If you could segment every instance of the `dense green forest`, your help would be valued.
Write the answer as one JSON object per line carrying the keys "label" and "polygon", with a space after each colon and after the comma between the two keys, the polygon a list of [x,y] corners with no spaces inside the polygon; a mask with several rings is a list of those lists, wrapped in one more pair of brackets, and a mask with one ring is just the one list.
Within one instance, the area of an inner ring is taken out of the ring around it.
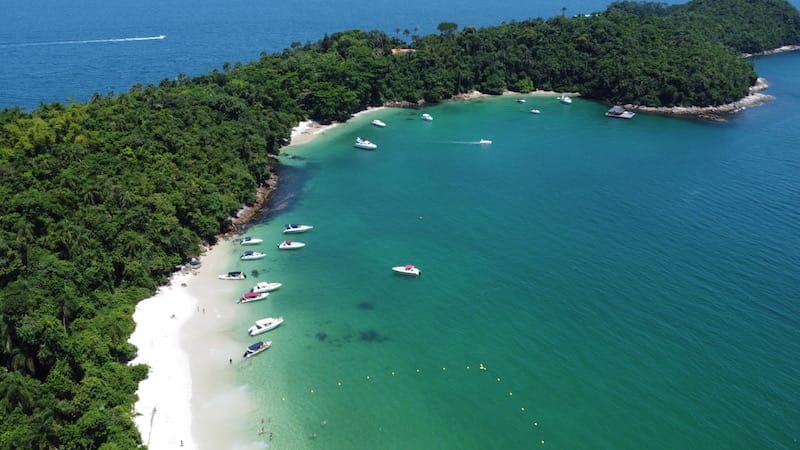
{"label": "dense green forest", "polygon": [[[88,103],[46,104],[29,113],[16,108],[0,111],[0,429],[1,449],[131,449],[143,445],[132,419],[137,386],[148,372],[145,366],[127,366],[137,350],[127,341],[134,328],[132,315],[135,303],[153,294],[179,263],[199,254],[199,243],[229,229],[233,212],[254,201],[256,188],[268,182],[279,148],[287,143],[292,125],[309,118],[324,122],[344,120],[365,107],[393,102],[437,102],[475,89],[488,93],[542,89],[579,92],[586,97],[610,103],[627,102],[656,106],[721,104],[743,97],[756,78],[752,64],[738,55],[800,42],[800,14],[784,0],[696,0],[672,8],[655,3],[618,2],[597,15],[525,20],[482,29],[441,23],[440,33],[403,40],[379,31],[346,31],[326,36],[316,43],[294,44],[281,53],[263,54],[257,62],[229,65],[200,77],[179,76],[156,85],[134,85],[126,94],[95,95]],[[392,48],[414,50],[393,56]]]}

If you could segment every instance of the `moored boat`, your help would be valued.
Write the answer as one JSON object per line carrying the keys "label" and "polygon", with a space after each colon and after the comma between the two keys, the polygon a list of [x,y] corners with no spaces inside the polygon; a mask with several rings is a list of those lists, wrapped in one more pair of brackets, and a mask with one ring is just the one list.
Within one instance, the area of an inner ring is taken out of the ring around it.
{"label": "moored boat", "polygon": [[269,292],[254,292],[250,291],[243,294],[238,302],[241,303],[248,303],[257,301],[265,299],[270,295]]}
{"label": "moored boat", "polygon": [[240,259],[243,260],[255,260],[264,258],[266,255],[265,253],[254,251],[246,251],[241,255]]}
{"label": "moored boat", "polygon": [[305,243],[294,241],[288,240],[286,240],[278,244],[278,248],[284,250],[297,249],[301,248],[305,246]]}
{"label": "moored boat", "polygon": [[249,336],[255,336],[266,332],[276,328],[283,323],[284,319],[281,317],[273,318],[268,316],[267,318],[256,320],[255,325],[251,326],[248,330]]}
{"label": "moored boat", "polygon": [[368,140],[363,139],[357,136],[354,146],[361,149],[373,150],[377,148],[377,145]]}
{"label": "moored boat", "polygon": [[386,125],[386,123],[378,119],[374,119],[371,123],[376,126],[379,127],[385,127]]}
{"label": "moored boat", "polygon": [[625,110],[622,106],[616,105],[608,110],[605,114],[606,117],[617,118],[629,119],[633,118],[635,114],[634,112]]}
{"label": "moored boat", "polygon": [[250,292],[256,293],[269,292],[276,290],[282,286],[282,283],[274,282],[259,282],[251,288]]}
{"label": "moored boat", "polygon": [[566,95],[562,95],[558,97],[559,101],[564,104],[570,104],[572,103],[572,99],[568,96]]}
{"label": "moored boat", "polygon": [[534,108],[530,110],[530,113],[536,114],[540,114],[542,112],[538,109]]}
{"label": "moored boat", "polygon": [[246,278],[246,275],[242,272],[238,271],[235,271],[231,272],[226,273],[228,274],[223,274],[218,276],[219,279],[228,280],[242,280]]}
{"label": "moored boat", "polygon": [[258,341],[248,346],[243,356],[245,358],[249,358],[258,354],[266,350],[271,347],[272,341]]}
{"label": "moored boat", "polygon": [[392,267],[392,270],[397,273],[408,275],[418,276],[421,274],[421,270],[417,267],[411,264],[406,264],[408,265],[398,266]]}
{"label": "moored boat", "polygon": [[263,242],[263,239],[251,237],[252,236],[244,236],[240,243],[242,245],[255,245],[259,244]]}
{"label": "moored boat", "polygon": [[301,224],[286,224],[283,228],[283,233],[287,234],[292,233],[301,233],[313,229],[313,226]]}
{"label": "moored boat", "polygon": [[430,114],[426,113],[424,113],[421,115],[421,119],[427,121],[432,121],[433,119],[433,118]]}

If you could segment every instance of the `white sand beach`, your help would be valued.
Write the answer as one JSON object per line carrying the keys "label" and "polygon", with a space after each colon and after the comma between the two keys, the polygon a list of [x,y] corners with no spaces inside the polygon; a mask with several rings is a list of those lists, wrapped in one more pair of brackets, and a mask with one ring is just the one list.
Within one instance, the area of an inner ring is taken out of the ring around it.
{"label": "white sand beach", "polygon": [[180,348],[180,330],[195,310],[197,302],[182,285],[194,276],[189,273],[176,273],[172,277],[168,286],[161,287],[154,296],[138,303],[133,316],[137,326],[129,341],[138,347],[138,355],[130,364],[146,364],[150,367],[149,376],[140,383],[138,392],[139,400],[135,405],[136,416],[134,420],[142,436],[143,442],[151,449],[184,447],[190,449],[197,449],[191,434],[191,413],[190,404],[192,385],[188,357]]}
{"label": "white sand beach", "polygon": [[[292,129],[290,140],[290,145],[292,146],[306,144],[330,129],[341,124],[336,122],[330,124],[324,125],[312,120],[308,120],[299,123],[297,126]],[[371,107],[352,115],[353,118],[372,113],[385,109],[387,107],[380,106],[382,107]]]}
{"label": "white sand beach", "polygon": [[145,444],[153,450],[170,448],[205,449],[229,448],[241,426],[241,414],[247,414],[252,408],[244,392],[233,389],[235,364],[241,359],[242,345],[234,340],[230,330],[237,317],[236,296],[249,289],[251,280],[235,281],[218,280],[217,275],[236,269],[230,267],[230,241],[223,241],[201,256],[202,267],[193,273],[174,273],[169,285],[160,287],[156,295],[137,304],[134,316],[136,328],[129,341],[138,347],[138,355],[130,364],[147,364],[150,368],[148,378],[142,381],[137,392],[139,399],[134,408],[137,414],[134,420]]}

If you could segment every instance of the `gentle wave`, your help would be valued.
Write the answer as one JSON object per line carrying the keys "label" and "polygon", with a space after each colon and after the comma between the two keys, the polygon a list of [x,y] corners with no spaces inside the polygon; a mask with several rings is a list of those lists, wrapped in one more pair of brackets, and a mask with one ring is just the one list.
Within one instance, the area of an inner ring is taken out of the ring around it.
{"label": "gentle wave", "polygon": [[166,35],[157,35],[159,36],[137,37],[103,39],[81,40],[56,41],[38,42],[0,44],[0,48],[8,48],[25,47],[38,46],[61,45],[89,44],[98,43],[112,43],[138,41],[162,40],[166,38]]}

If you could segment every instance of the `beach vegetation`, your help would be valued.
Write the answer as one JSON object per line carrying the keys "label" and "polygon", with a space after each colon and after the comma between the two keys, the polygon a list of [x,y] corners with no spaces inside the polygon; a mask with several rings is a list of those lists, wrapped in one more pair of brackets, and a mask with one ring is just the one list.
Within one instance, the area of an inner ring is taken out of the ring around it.
{"label": "beach vegetation", "polygon": [[[604,12],[588,16],[522,20],[494,27],[457,29],[456,23],[442,22],[438,34],[411,37],[410,43],[379,31],[353,30],[326,35],[316,43],[295,43],[280,53],[266,54],[250,64],[230,63],[200,76],[179,75],[154,85],[135,85],[122,94],[96,94],[86,103],[44,104],[32,111],[11,108],[0,111],[0,448],[134,448],[143,444],[132,419],[138,383],[147,376],[147,367],[129,364],[137,350],[127,341],[134,329],[132,316],[136,303],[152,295],[179,264],[200,254],[200,242],[214,243],[218,234],[229,231],[236,211],[256,200],[256,190],[269,182],[279,149],[289,141],[291,130],[301,120],[340,121],[365,108],[395,102],[436,102],[475,90],[497,94],[509,89],[525,92],[535,89],[577,92],[590,99],[661,106],[721,104],[743,97],[756,78],[752,64],[739,55],[800,42],[800,19],[796,10],[783,0],[695,0],[685,5],[615,3]],[[368,329],[360,339],[376,343],[386,338]],[[328,339],[322,331],[315,338]]]}

